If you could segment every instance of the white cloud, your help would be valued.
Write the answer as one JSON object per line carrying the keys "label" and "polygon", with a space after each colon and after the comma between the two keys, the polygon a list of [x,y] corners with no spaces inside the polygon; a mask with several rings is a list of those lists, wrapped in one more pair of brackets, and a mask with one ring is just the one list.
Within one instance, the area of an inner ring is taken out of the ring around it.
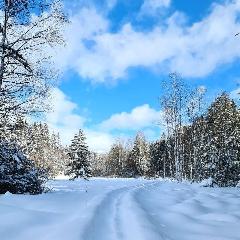
{"label": "white cloud", "polygon": [[52,111],[46,114],[46,121],[50,127],[52,129],[57,132],[59,132],[64,144],[68,144],[74,135],[78,130],[79,129],[83,127],[86,120],[85,118],[75,113],[77,109],[77,105],[67,98],[67,97],[60,89],[56,88],[55,87],[52,91],[51,98]]}
{"label": "white cloud", "polygon": [[235,33],[239,32],[240,26],[238,19],[240,12],[240,1],[228,2],[222,5],[218,4],[213,5],[210,14],[200,21],[188,26],[184,22],[184,14],[176,12],[167,19],[163,25],[158,24],[152,29],[148,31],[144,31],[136,30],[131,23],[126,23],[119,31],[112,33],[109,29],[111,22],[92,8],[83,8],[78,14],[73,17],[71,26],[67,33],[68,39],[68,46],[65,51],[61,51],[60,59],[63,66],[74,69],[83,78],[89,79],[93,82],[102,82],[117,81],[126,76],[128,69],[135,67],[145,67],[151,69],[164,69],[164,73],[171,71],[178,71],[185,77],[203,77],[209,74],[223,64],[232,62],[240,57],[240,37],[234,37]]}
{"label": "white cloud", "polygon": [[[89,61],[87,58],[84,67],[78,62],[87,55],[88,51],[86,44],[94,43],[94,37],[102,34],[106,32],[108,28],[108,21],[104,17],[97,13],[96,9],[92,8],[87,8],[85,7],[80,10],[77,15],[75,15],[70,19],[71,23],[65,32],[66,47],[59,49],[57,55],[56,53],[55,61],[59,68],[63,69],[63,71],[69,69],[75,69],[81,76],[85,77],[89,77],[89,71],[90,63],[87,62]],[[96,69],[92,69],[93,74]]]}
{"label": "white cloud", "polygon": [[45,120],[48,124],[51,129],[56,132],[59,132],[63,144],[70,144],[73,137],[78,131],[80,128],[84,130],[86,134],[88,144],[90,149],[97,152],[104,152],[108,150],[114,141],[114,137],[108,133],[100,131],[87,128],[85,124],[87,120],[86,118],[74,112],[78,109],[77,103],[72,102],[59,88],[54,88],[52,91],[52,96],[50,100],[52,107],[52,111],[46,114]]}
{"label": "white cloud", "polygon": [[109,150],[110,150],[110,148],[114,142],[115,140],[115,136],[114,138],[111,134],[101,131],[97,131],[89,129],[87,129],[86,132],[88,147],[89,145],[90,149],[94,151],[99,153],[103,153]]}
{"label": "white cloud", "polygon": [[164,8],[168,8],[170,6],[171,2],[171,0],[144,0],[144,1],[141,7],[140,11],[140,15],[155,15],[159,13]]}
{"label": "white cloud", "polygon": [[100,128],[108,130],[121,129],[136,130],[140,130],[146,127],[148,127],[152,126],[158,122],[161,117],[161,112],[156,110],[152,108],[147,104],[144,105],[140,106],[139,106],[133,109],[130,113],[124,112],[112,115],[110,118],[104,121],[100,124]]}

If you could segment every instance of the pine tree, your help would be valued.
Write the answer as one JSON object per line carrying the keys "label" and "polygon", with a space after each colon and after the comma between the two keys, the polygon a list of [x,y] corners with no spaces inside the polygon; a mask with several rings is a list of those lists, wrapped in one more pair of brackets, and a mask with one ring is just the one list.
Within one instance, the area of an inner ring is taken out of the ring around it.
{"label": "pine tree", "polygon": [[108,158],[108,154],[106,153],[99,153],[91,152],[90,155],[90,160],[91,172],[92,176],[97,176],[95,177],[103,176],[107,176],[109,175]]}
{"label": "pine tree", "polygon": [[129,149],[131,144],[130,143],[127,139],[127,141],[123,139],[117,139],[115,143],[112,145],[110,150],[107,155],[106,165],[106,169],[107,175],[112,176],[118,176],[120,177],[129,176],[128,167]]}
{"label": "pine tree", "polygon": [[67,169],[66,174],[70,176],[72,180],[77,179],[75,178],[81,177],[85,179],[87,179],[92,176],[91,175],[91,171],[89,158],[90,153],[88,149],[88,147],[86,143],[86,138],[82,130],[79,130],[79,134],[75,135],[69,148],[69,152],[70,162]]}
{"label": "pine tree", "polygon": [[7,130],[3,131],[0,137],[2,140],[10,142],[17,143],[21,150],[26,156],[29,159],[33,160],[37,168],[38,167],[44,169],[48,172],[50,177],[54,177],[63,172],[68,160],[66,150],[61,144],[59,134],[51,133],[47,124],[40,123],[36,123],[30,124],[24,119],[19,117],[16,121],[12,123],[7,125]]}
{"label": "pine tree", "polygon": [[167,138],[165,134],[163,134],[160,140],[157,141],[150,144],[149,151],[149,167],[148,174],[149,176],[166,178],[167,177],[171,178],[175,177],[175,171],[174,150],[174,141],[171,137]]}
{"label": "pine tree", "polygon": [[205,177],[211,177],[217,185],[222,186],[232,186],[237,184],[240,179],[239,171],[240,161],[239,163],[240,143],[239,141],[240,137],[240,114],[235,103],[230,98],[225,92],[218,97],[210,107],[207,114],[206,121],[207,125],[206,129],[208,133],[207,136],[208,140],[208,144],[205,145],[204,151],[207,157],[205,160],[203,169],[205,170]]}
{"label": "pine tree", "polygon": [[207,168],[208,168],[205,163],[208,161],[209,157],[209,153],[207,149],[209,145],[209,132],[208,132],[206,119],[203,115],[194,121],[194,122],[191,127],[191,132],[194,132],[194,137],[192,134],[192,139],[190,140],[191,144],[191,148],[189,154],[190,154],[191,168],[191,175],[190,179],[198,182],[208,177],[206,176]]}
{"label": "pine tree", "polygon": [[133,147],[129,155],[127,162],[126,170],[130,176],[143,176],[148,172],[149,162],[149,146],[147,141],[142,133],[138,133],[136,136]]}
{"label": "pine tree", "polygon": [[160,140],[150,144],[150,148],[149,146],[150,151],[149,156],[150,154],[150,159],[148,175],[150,176],[157,177],[161,177],[165,178],[167,173],[166,169],[167,165],[167,156],[166,141],[162,139]]}
{"label": "pine tree", "polygon": [[29,160],[23,153],[21,149],[17,144],[13,143],[9,143],[4,141],[0,141],[0,195],[8,191],[14,194],[24,194],[22,193],[38,194],[42,193],[45,189],[44,184],[47,180],[47,175],[45,171],[36,167],[33,161]]}

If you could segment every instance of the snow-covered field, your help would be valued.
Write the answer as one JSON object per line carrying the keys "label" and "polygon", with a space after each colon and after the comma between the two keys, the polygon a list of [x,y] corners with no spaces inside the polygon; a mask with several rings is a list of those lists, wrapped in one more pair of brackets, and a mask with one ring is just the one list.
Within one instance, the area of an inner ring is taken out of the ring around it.
{"label": "snow-covered field", "polygon": [[195,185],[157,180],[151,181],[140,179],[94,179],[87,182],[80,180],[75,181],[59,180],[48,183],[53,187],[53,192],[37,196],[26,196],[8,194],[0,195],[0,240],[7,240],[126,240],[159,240],[163,239],[176,240],[240,240],[240,188],[227,188],[221,189],[215,188],[205,188]]}

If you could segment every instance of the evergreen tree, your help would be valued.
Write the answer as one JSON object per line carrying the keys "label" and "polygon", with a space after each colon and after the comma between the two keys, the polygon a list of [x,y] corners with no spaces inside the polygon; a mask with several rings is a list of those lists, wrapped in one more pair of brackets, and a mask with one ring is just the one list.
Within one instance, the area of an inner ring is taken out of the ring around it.
{"label": "evergreen tree", "polygon": [[126,149],[125,151],[123,144],[120,142],[122,141],[118,141],[114,144],[113,144],[108,154],[107,165],[107,171],[109,175],[116,176],[122,176],[124,173],[124,166],[126,159]]}
{"label": "evergreen tree", "polygon": [[54,177],[59,174],[64,172],[64,169],[67,164],[69,158],[68,158],[66,150],[61,144],[59,134],[51,133],[47,124],[40,123],[36,123],[30,124],[24,119],[19,117],[16,121],[8,125],[0,131],[0,138],[5,141],[10,142],[17,143],[21,150],[26,156],[29,159],[33,160],[36,166],[36,167],[46,169],[50,177]]}
{"label": "evergreen tree", "polygon": [[195,121],[191,127],[193,133],[194,131],[194,137],[192,134],[191,145],[190,155],[191,161],[191,177],[190,179],[198,182],[206,178],[207,178],[206,171],[207,173],[208,166],[205,164],[207,163],[210,156],[207,147],[209,147],[209,138],[208,125],[205,117],[203,116],[202,116],[195,120]]}
{"label": "evergreen tree", "polygon": [[91,172],[92,176],[98,177],[101,176],[107,176],[109,175],[108,158],[108,154],[106,153],[99,153],[91,152],[90,155],[90,160]]}
{"label": "evergreen tree", "polygon": [[162,139],[160,140],[150,144],[150,148],[149,146],[150,151],[149,156],[150,154],[150,159],[148,175],[150,176],[157,177],[161,177],[165,178],[166,176],[167,155],[167,150],[166,141]]}
{"label": "evergreen tree", "polygon": [[88,147],[86,143],[86,138],[82,130],[79,130],[79,134],[75,135],[69,148],[69,154],[70,162],[67,169],[66,174],[70,176],[73,180],[79,177],[86,179],[90,177],[91,177],[91,171],[89,157],[90,159],[90,151],[89,153]]}
{"label": "evergreen tree", "polygon": [[210,107],[207,114],[206,121],[207,125],[206,129],[208,133],[207,136],[208,140],[208,144],[205,145],[204,151],[206,156],[203,168],[205,176],[203,177],[212,177],[216,184],[220,186],[229,186],[236,185],[240,178],[239,172],[240,130],[240,115],[236,105],[225,92],[218,97]]}
{"label": "evergreen tree", "polygon": [[148,174],[149,176],[158,177],[163,177],[163,178],[167,177],[171,178],[175,176],[175,167],[174,154],[174,150],[173,139],[169,138],[167,139],[164,133],[160,140],[150,144],[149,151],[149,167]]}
{"label": "evergreen tree", "polygon": [[132,150],[130,151],[126,166],[126,170],[130,176],[143,176],[148,172],[149,162],[149,146],[143,134],[142,133],[138,133],[136,136]]}
{"label": "evergreen tree", "polygon": [[16,144],[0,141],[0,194],[6,193],[8,191],[14,194],[24,194],[22,193],[38,194],[42,193],[45,189],[44,184],[47,180],[47,176],[46,172],[42,169],[36,168],[33,161],[29,160],[22,152],[20,147]]}

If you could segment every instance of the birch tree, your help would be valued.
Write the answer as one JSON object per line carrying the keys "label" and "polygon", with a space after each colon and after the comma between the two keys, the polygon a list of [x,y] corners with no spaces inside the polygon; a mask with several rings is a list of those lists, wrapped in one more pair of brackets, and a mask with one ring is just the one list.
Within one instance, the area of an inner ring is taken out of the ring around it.
{"label": "birch tree", "polygon": [[[175,166],[175,176],[177,180],[181,180],[183,176],[183,152],[182,135],[182,131],[183,123],[186,122],[186,108],[188,100],[188,94],[187,89],[183,81],[180,76],[176,73],[169,74],[169,79],[163,84],[163,88],[164,92],[161,98],[161,103],[163,112],[164,120],[165,121],[168,138],[173,138],[174,147],[173,147]],[[167,147],[170,149],[170,146]]]}

